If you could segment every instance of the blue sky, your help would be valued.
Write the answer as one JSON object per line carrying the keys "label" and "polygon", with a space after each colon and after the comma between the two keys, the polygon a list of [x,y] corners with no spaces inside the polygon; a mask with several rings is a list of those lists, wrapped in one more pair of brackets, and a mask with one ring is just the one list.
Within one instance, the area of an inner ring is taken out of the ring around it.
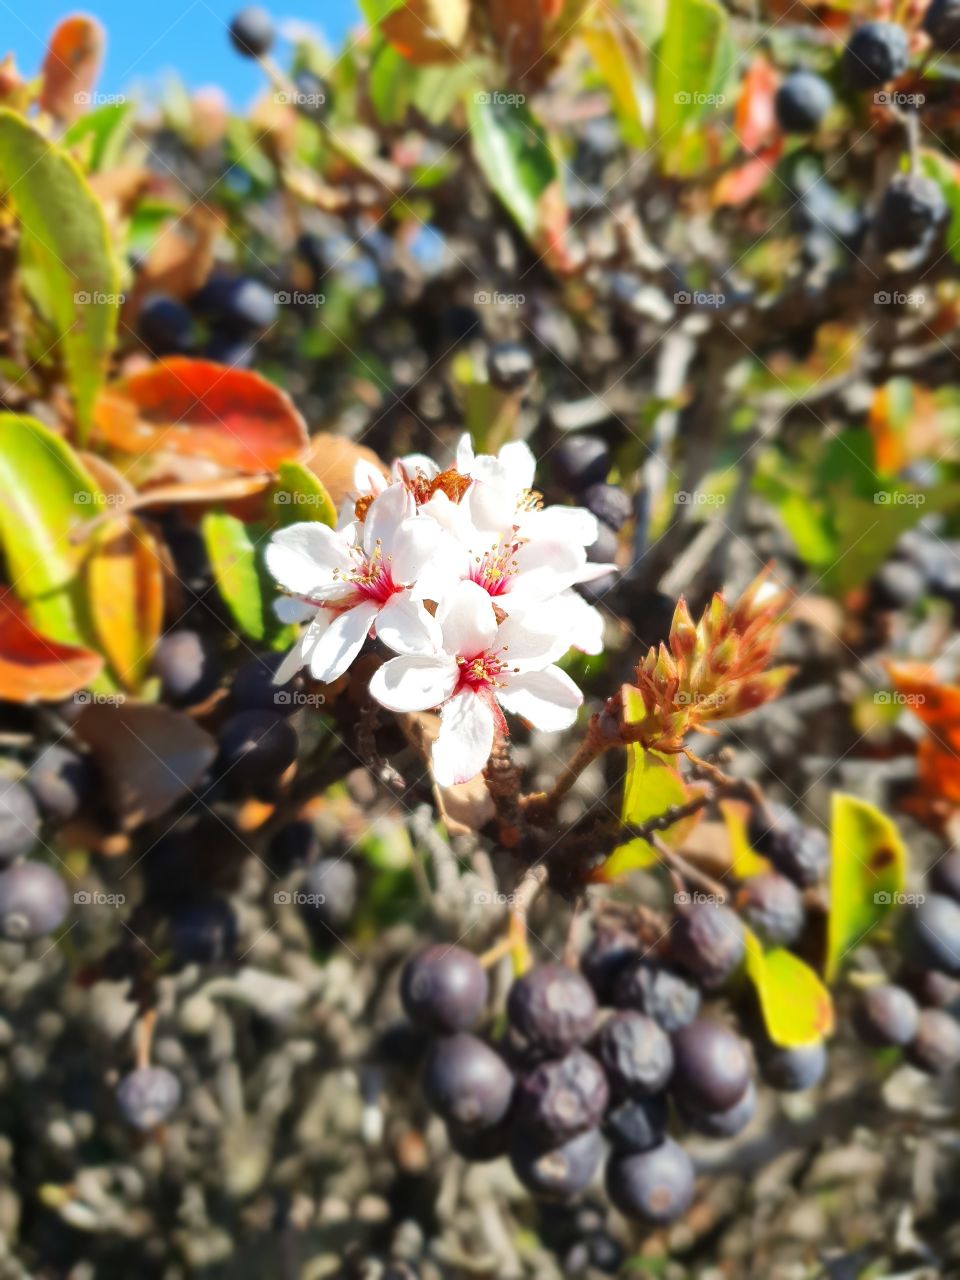
{"label": "blue sky", "polygon": [[[243,4],[217,0],[100,0],[72,5],[61,0],[32,0],[27,4],[0,0],[0,14],[3,18],[0,54],[13,51],[22,73],[30,75],[38,70],[49,35],[59,19],[73,12],[87,12],[98,18],[108,30],[108,45],[104,70],[97,88],[102,93],[122,93],[138,83],[157,84],[165,72],[175,69],[190,88],[212,83],[221,85],[239,108],[247,105],[263,82],[256,66],[236,54],[229,42],[226,28],[233,14]],[[307,23],[319,29],[335,49],[359,20],[356,0],[317,0],[274,4],[260,1],[279,21]],[[283,61],[283,45],[278,48]]]}

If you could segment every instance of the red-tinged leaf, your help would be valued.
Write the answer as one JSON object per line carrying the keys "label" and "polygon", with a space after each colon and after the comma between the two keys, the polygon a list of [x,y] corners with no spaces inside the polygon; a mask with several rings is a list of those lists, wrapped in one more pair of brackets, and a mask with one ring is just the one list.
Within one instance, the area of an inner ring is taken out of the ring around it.
{"label": "red-tinged leaf", "polygon": [[457,51],[465,35],[469,19],[469,0],[405,0],[382,19],[380,28],[386,38],[401,55],[415,65],[460,61]]}
{"label": "red-tinged leaf", "polygon": [[127,831],[144,822],[161,816],[194,788],[217,755],[216,742],[190,716],[162,705],[118,699],[90,701],[75,725],[75,732],[89,748],[100,771],[113,813]]}
{"label": "red-tinged leaf", "polygon": [[131,517],[106,525],[98,535],[93,552],[86,565],[87,591],[92,622],[100,646],[107,656],[121,684],[128,689],[137,689],[145,678],[153,649],[162,631],[164,599],[162,563],[153,538],[139,521]]}
{"label": "red-tinged leaf", "polygon": [[41,107],[62,122],[70,123],[84,113],[90,103],[92,90],[96,82],[102,62],[106,40],[104,29],[94,18],[84,15],[74,15],[61,20],[50,40],[42,68],[40,102]]}
{"label": "red-tinged leaf", "polygon": [[489,0],[487,8],[491,28],[508,73],[509,80],[511,84],[523,79],[526,75],[537,67],[543,51],[543,22],[548,16],[543,10],[543,0]]}
{"label": "red-tinged leaf", "polygon": [[321,432],[311,437],[308,449],[300,461],[321,480],[336,507],[340,506],[345,499],[356,494],[353,477],[356,463],[362,461],[379,469],[386,477],[387,471],[379,457],[368,447],[329,433]]}
{"label": "red-tinged leaf", "polygon": [[758,152],[773,136],[776,129],[774,102],[777,86],[777,75],[772,64],[761,54],[753,59],[742,81],[735,111],[734,128],[737,137],[744,149],[751,152]]}
{"label": "red-tinged leaf", "polygon": [[768,179],[782,152],[783,142],[779,139],[764,149],[754,158],[723,175],[714,186],[712,194],[712,202],[715,207],[743,205],[758,194]]}
{"label": "red-tinged leaf", "polygon": [[202,360],[174,357],[134,373],[99,398],[94,416],[102,439],[115,448],[139,455],[160,450],[203,457],[226,469],[247,473],[272,472],[281,462],[299,454],[308,441],[305,422],[286,394],[257,374]]}
{"label": "red-tinged leaf", "polygon": [[103,668],[103,657],[81,647],[64,644],[43,635],[32,626],[23,609],[11,592],[0,588],[0,699],[20,703],[31,703],[39,701],[61,701],[91,683]]}

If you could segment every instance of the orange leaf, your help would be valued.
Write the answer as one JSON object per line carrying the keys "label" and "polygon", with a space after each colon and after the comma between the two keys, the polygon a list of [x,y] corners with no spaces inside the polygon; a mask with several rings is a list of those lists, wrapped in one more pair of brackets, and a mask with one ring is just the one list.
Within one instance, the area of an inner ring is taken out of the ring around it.
{"label": "orange leaf", "polygon": [[777,88],[777,76],[772,64],[761,54],[754,58],[742,80],[735,111],[734,130],[743,148],[751,152],[756,152],[772,137],[776,126],[774,100]]}
{"label": "orange leaf", "polygon": [[374,452],[367,447],[328,433],[322,432],[311,436],[308,450],[301,460],[323,483],[338,509],[347,496],[356,494],[353,479],[355,463],[359,461],[365,461],[380,469],[386,477],[387,472],[382,462]]}
{"label": "orange leaf", "polygon": [[456,51],[463,40],[469,18],[469,7],[465,0],[406,0],[382,19],[380,27],[385,37],[407,60],[415,65],[461,61]]}
{"label": "orange leaf", "polygon": [[0,699],[20,703],[32,703],[38,701],[58,701],[70,696],[93,681],[103,669],[103,659],[100,655],[80,647],[63,644],[42,635],[29,622],[24,611],[11,592],[0,588]]}
{"label": "orange leaf", "polygon": [[247,473],[271,471],[282,461],[296,456],[308,442],[305,422],[286,394],[257,374],[202,360],[174,356],[135,373],[99,397],[94,417],[103,440],[118,449],[139,455],[159,450],[202,457],[231,470]]}
{"label": "orange leaf", "polygon": [[41,107],[59,120],[68,123],[82,115],[89,104],[91,93],[99,73],[105,46],[105,33],[103,27],[94,18],[84,15],[73,15],[61,21],[50,39],[42,68]]}
{"label": "orange leaf", "polygon": [[112,809],[126,830],[160,816],[195,787],[218,753],[215,740],[186,714],[162,705],[130,701],[95,701],[87,705],[75,726],[76,734],[90,749],[99,768]]}
{"label": "orange leaf", "polygon": [[98,643],[107,656],[120,682],[129,689],[137,689],[146,675],[151,655],[162,630],[164,596],[162,564],[153,538],[139,521],[133,517],[108,524],[100,533],[86,567],[91,616]]}
{"label": "orange leaf", "polygon": [[559,15],[559,9],[554,12],[552,3],[541,6],[541,0],[490,0],[488,7],[489,20],[497,46],[508,69],[510,83],[521,79],[537,65],[543,53],[543,23]]}
{"label": "orange leaf", "polygon": [[783,149],[783,142],[779,139],[742,165],[729,171],[718,180],[713,189],[712,200],[714,207],[726,205],[736,206],[746,203],[760,191],[767,180]]}

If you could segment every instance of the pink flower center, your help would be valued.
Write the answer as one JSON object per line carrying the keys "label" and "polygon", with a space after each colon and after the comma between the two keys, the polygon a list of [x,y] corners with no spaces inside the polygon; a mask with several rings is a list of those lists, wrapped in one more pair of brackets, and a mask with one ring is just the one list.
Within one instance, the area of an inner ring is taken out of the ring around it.
{"label": "pink flower center", "polygon": [[470,569],[470,579],[485,589],[491,597],[500,596],[508,590],[511,578],[517,571],[517,563],[514,558],[519,544],[512,543],[502,547],[498,545],[476,558]]}
{"label": "pink flower center", "polygon": [[508,665],[493,653],[482,653],[470,658],[458,656],[457,661],[459,676],[457,692],[467,689],[479,693],[503,686],[504,682],[499,677]]}
{"label": "pink flower center", "polygon": [[380,605],[384,604],[394,595],[405,589],[393,581],[390,561],[390,557],[383,558],[381,544],[378,539],[376,547],[369,559],[362,559],[356,569],[341,576],[345,586],[349,583],[354,589],[348,598],[330,602],[332,607],[339,609],[352,607],[363,601],[372,601]]}

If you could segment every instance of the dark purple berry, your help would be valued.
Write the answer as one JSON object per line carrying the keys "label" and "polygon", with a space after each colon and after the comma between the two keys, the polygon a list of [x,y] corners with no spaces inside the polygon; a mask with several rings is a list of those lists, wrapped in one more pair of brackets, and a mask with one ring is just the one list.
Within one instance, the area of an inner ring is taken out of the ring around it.
{"label": "dark purple berry", "polygon": [[937,970],[953,977],[960,976],[960,904],[943,894],[929,894],[913,908],[905,912],[902,922],[904,955],[912,968]]}
{"label": "dark purple berry", "polygon": [[744,956],[745,944],[742,923],[734,911],[724,905],[705,902],[694,902],[679,909],[670,937],[670,952],[675,963],[696,978],[706,990],[715,990],[722,986],[740,964]]}
{"label": "dark purple berry", "polygon": [[90,758],[55,742],[44,749],[31,766],[25,781],[43,813],[57,822],[66,822],[80,811],[94,784],[94,771]]}
{"label": "dark purple berry", "polygon": [[895,176],[883,194],[873,223],[878,246],[884,253],[920,247],[944,220],[948,210],[941,188],[935,180],[918,174],[900,173]]}
{"label": "dark purple berry", "polygon": [[754,810],[749,823],[748,838],[755,851],[770,860],[776,870],[801,887],[816,885],[822,878],[829,864],[829,850],[826,837],[822,831],[805,826],[795,812],[783,806],[769,803]]}
{"label": "dark purple berry", "polygon": [[604,1120],[603,1131],[609,1142],[621,1152],[638,1152],[645,1151],[660,1144],[666,1136],[669,1109],[665,1093],[643,1097],[627,1099],[610,1108]]}
{"label": "dark purple berry", "polygon": [[673,1043],[675,1061],[672,1088],[678,1099],[693,1110],[702,1112],[723,1111],[735,1105],[747,1090],[751,1077],[749,1054],[743,1040],[729,1028],[720,1022],[701,1018],[674,1034]]}
{"label": "dark purple berry", "polygon": [[525,386],[532,375],[534,368],[533,357],[528,347],[518,342],[505,341],[491,346],[487,359],[487,368],[488,378],[492,386],[503,391],[515,391]]}
{"label": "dark purple berry", "polygon": [[960,41],[960,6],[956,0],[931,0],[923,19],[923,29],[930,37],[934,48],[941,52],[952,52]]}
{"label": "dark purple berry", "polygon": [[750,1081],[743,1097],[727,1109],[715,1111],[700,1111],[681,1105],[679,1110],[682,1121],[686,1127],[704,1136],[721,1139],[734,1137],[742,1131],[752,1119],[756,1111],[757,1093],[754,1083]]}
{"label": "dark purple berry", "polygon": [[220,897],[210,896],[183,902],[174,909],[169,918],[169,938],[175,961],[180,965],[195,964],[219,964],[233,959],[237,936],[236,916],[230,904]]}
{"label": "dark purple berry", "polygon": [[271,17],[264,9],[254,6],[250,6],[238,12],[231,21],[229,31],[231,41],[237,51],[243,55],[252,58],[261,57],[268,53],[274,41],[274,29]]}
{"label": "dark purple berry", "polygon": [[701,1001],[700,991],[680,972],[652,957],[644,957],[631,964],[619,978],[614,993],[614,1003],[617,1007],[635,1009],[652,1017],[669,1035],[692,1022],[699,1012]]}
{"label": "dark purple berry", "polygon": [[668,1137],[661,1145],[647,1152],[634,1154],[612,1154],[608,1161],[606,1172],[606,1188],[611,1201],[624,1216],[653,1225],[666,1225],[681,1217],[692,1203],[694,1192],[694,1169],[687,1152]]}
{"label": "dark purple berry", "polygon": [[219,737],[220,751],[218,765],[219,777],[232,794],[269,797],[280,778],[296,759],[298,744],[297,734],[287,721],[270,712],[244,711],[229,717],[221,727]]}
{"label": "dark purple berry", "polygon": [[860,1039],[869,1046],[878,1048],[903,1047],[914,1039],[918,1028],[919,1012],[915,999],[901,987],[890,984],[880,984],[864,989],[859,995],[853,1014],[853,1024]]}
{"label": "dark purple berry", "polygon": [[519,1181],[536,1196],[547,1199],[567,1200],[583,1191],[593,1179],[603,1153],[603,1142],[598,1130],[594,1129],[580,1134],[557,1147],[546,1150],[522,1130],[517,1130],[510,1151],[511,1164]]}
{"label": "dark purple berry", "polygon": [[661,1092],[669,1081],[673,1067],[673,1053],[669,1037],[652,1018],[630,1009],[611,1015],[601,1027],[596,1040],[596,1052],[607,1074],[613,1094],[617,1097],[650,1095]]}
{"label": "dark purple berry", "polygon": [[272,711],[281,715],[289,715],[297,710],[298,703],[294,696],[297,677],[281,685],[275,684],[274,677],[286,655],[278,653],[265,653],[249,659],[235,671],[230,688],[230,703],[237,711]]}
{"label": "dark purple berry", "polygon": [[927,593],[927,577],[914,563],[902,560],[890,560],[877,570],[870,582],[871,601],[875,608],[894,611],[913,608]]}
{"label": "dark purple berry", "polygon": [[942,973],[932,970],[904,968],[899,974],[898,981],[909,991],[921,1007],[945,1007],[960,999],[960,982]]}
{"label": "dark purple berry", "polygon": [[318,121],[324,121],[330,109],[330,93],[328,83],[308,70],[301,70],[294,78],[294,94],[293,103],[297,111],[306,118]]}
{"label": "dark purple berry", "polygon": [[462,1129],[484,1129],[497,1124],[504,1118],[510,1105],[514,1083],[513,1077],[502,1058],[488,1045],[474,1036],[462,1032],[436,1040],[425,1062],[423,1077],[423,1091],[429,1106],[448,1123]]}
{"label": "dark purple berry", "polygon": [[587,1042],[593,1033],[597,1010],[596,999],[590,986],[583,976],[570,968],[555,964],[532,968],[514,983],[508,996],[507,1011],[513,1032],[513,1044],[524,1047],[531,1057],[560,1056]]}
{"label": "dark purple berry", "polygon": [[597,1127],[601,1121],[609,1099],[608,1083],[600,1063],[583,1049],[574,1049],[566,1057],[542,1062],[518,1078],[515,1099],[517,1122],[545,1146],[553,1147],[561,1144],[578,1133]]}
{"label": "dark purple berry", "polygon": [[581,434],[565,435],[549,454],[561,482],[576,493],[582,492],[592,484],[605,481],[610,467],[610,452],[606,442],[595,436]]}
{"label": "dark purple berry", "polygon": [[356,909],[358,892],[358,881],[356,868],[350,860],[344,857],[318,859],[308,870],[299,891],[303,917],[309,926],[318,926],[335,933],[349,925]]}
{"label": "dark purple berry", "polygon": [[847,81],[855,90],[866,90],[878,87],[902,75],[908,66],[909,50],[907,34],[902,27],[888,22],[875,21],[866,23],[853,33],[844,52],[843,67]]}
{"label": "dark purple berry", "polygon": [[825,1073],[828,1062],[825,1042],[819,1041],[811,1045],[790,1048],[776,1045],[765,1045],[758,1053],[758,1067],[762,1079],[773,1088],[783,1092],[800,1092],[819,1084]]}
{"label": "dark purple berry", "polygon": [[0,935],[10,941],[24,941],[49,934],[58,928],[65,918],[68,910],[68,894],[63,880],[53,869],[44,863],[34,862],[18,862],[0,873]]}
{"label": "dark purple berry", "polygon": [[960,1022],[941,1009],[924,1009],[920,1011],[916,1036],[905,1052],[906,1059],[917,1068],[929,1074],[941,1074],[954,1069],[960,1064]]}
{"label": "dark purple berry", "polygon": [[153,1129],[166,1120],[179,1104],[181,1093],[181,1087],[177,1077],[165,1068],[158,1066],[144,1066],[133,1070],[121,1079],[116,1090],[117,1103],[125,1119],[136,1128],[145,1131]]}
{"label": "dark purple berry", "polygon": [[462,947],[440,944],[428,948],[406,962],[401,978],[401,995],[406,1014],[415,1024],[426,1030],[441,1034],[472,1030],[482,1017],[487,1005],[489,990],[487,974],[473,954]]}
{"label": "dark purple berry", "polygon": [[624,930],[606,927],[600,927],[580,957],[581,971],[594,990],[598,1003],[604,1005],[612,1003],[615,986],[620,976],[639,955],[636,937]]}
{"label": "dark purple berry", "polygon": [[29,790],[22,783],[0,777],[0,865],[11,862],[28,854],[37,845],[40,817],[34,799]]}
{"label": "dark purple berry", "polygon": [[179,707],[203,701],[215,690],[219,677],[219,670],[213,651],[203,637],[194,630],[182,629],[167,633],[157,643],[152,660],[152,670],[159,677],[165,699],[173,705]]}
{"label": "dark purple berry", "polygon": [[175,299],[161,295],[152,295],[145,299],[138,315],[137,326],[139,336],[144,345],[153,355],[190,354],[196,346],[193,317],[184,305]]}
{"label": "dark purple berry", "polygon": [[785,946],[795,941],[801,933],[804,923],[804,905],[802,895],[793,881],[775,871],[751,876],[742,883],[736,895],[736,906],[746,922],[764,941],[773,946]]}
{"label": "dark purple berry", "polygon": [[808,133],[816,130],[833,104],[833,95],[829,85],[819,76],[811,72],[801,70],[793,72],[786,77],[778,88],[775,99],[775,114],[781,129],[791,133]]}
{"label": "dark purple berry", "polygon": [[603,524],[618,533],[632,516],[633,506],[631,499],[623,489],[605,482],[598,482],[587,487],[580,496],[580,503],[584,506]]}
{"label": "dark purple berry", "polygon": [[929,869],[927,876],[931,888],[936,892],[960,902],[960,849],[950,851]]}
{"label": "dark purple berry", "polygon": [[507,1154],[510,1144],[513,1129],[507,1118],[494,1125],[479,1129],[462,1128],[454,1124],[447,1124],[447,1135],[451,1148],[464,1159],[472,1163],[486,1163]]}

